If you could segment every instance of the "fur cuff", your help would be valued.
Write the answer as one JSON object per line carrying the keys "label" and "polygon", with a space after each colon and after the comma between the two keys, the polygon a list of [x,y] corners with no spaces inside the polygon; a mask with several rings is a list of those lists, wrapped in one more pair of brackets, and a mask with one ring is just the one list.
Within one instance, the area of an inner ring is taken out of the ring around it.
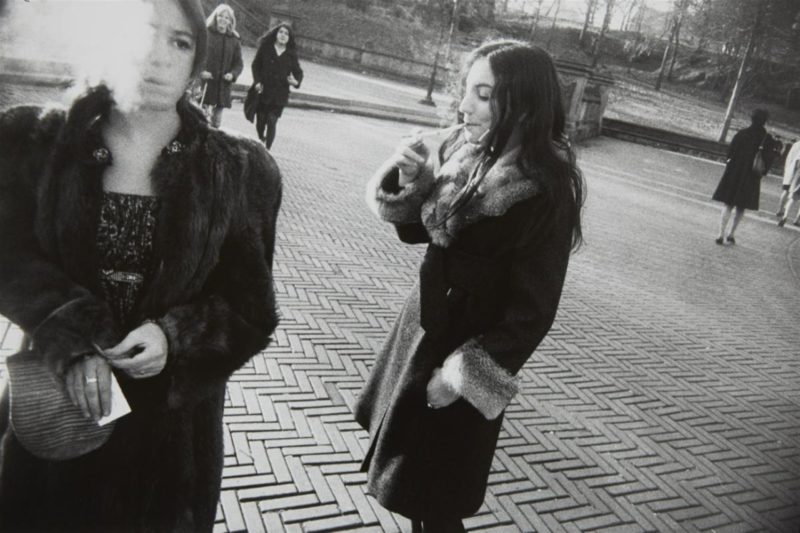
{"label": "fur cuff", "polygon": [[103,347],[113,346],[118,340],[110,314],[110,310],[102,303],[89,296],[76,298],[62,305],[48,315],[36,328],[31,335],[35,347],[42,355],[47,367],[57,378],[62,379],[71,361],[81,355],[94,353],[93,343]]}
{"label": "fur cuff", "polygon": [[372,211],[385,221],[397,224],[406,224],[420,221],[420,213],[421,205],[433,189],[434,178],[432,169],[427,166],[421,169],[419,177],[412,182],[402,187],[398,186],[399,170],[388,162],[380,167],[367,186],[366,201]]}
{"label": "fur cuff", "polygon": [[448,356],[442,367],[442,378],[448,385],[482,413],[487,420],[492,420],[497,418],[517,393],[518,389],[515,377],[497,363],[480,345],[476,340],[472,339],[465,343],[454,352]]}

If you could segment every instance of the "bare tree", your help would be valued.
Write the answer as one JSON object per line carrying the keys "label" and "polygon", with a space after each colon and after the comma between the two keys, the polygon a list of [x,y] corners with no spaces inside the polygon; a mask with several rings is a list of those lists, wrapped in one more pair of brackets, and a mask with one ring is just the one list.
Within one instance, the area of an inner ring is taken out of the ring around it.
{"label": "bare tree", "polygon": [[538,27],[538,23],[540,17],[543,0],[536,0],[536,5],[533,19],[531,24],[529,36],[530,40],[533,40],[535,34]]}
{"label": "bare tree", "polygon": [[672,80],[673,72],[675,64],[680,48],[680,33],[684,18],[689,4],[689,0],[676,0],[677,10],[678,11],[676,19],[673,26],[672,39],[673,37],[673,51],[667,76],[667,80]]}
{"label": "bare tree", "polygon": [[627,31],[632,23],[633,17],[636,9],[640,3],[640,0],[630,0],[626,5],[622,7],[623,16],[620,22],[620,31]]}
{"label": "bare tree", "polygon": [[726,111],[719,138],[719,142],[725,143],[732,119],[734,110],[743,84],[743,77],[751,57],[755,44],[760,32],[768,0],[759,0],[756,9],[756,13],[753,21],[744,55],[741,62],[731,96]]}
{"label": "bare tree", "polygon": [[615,0],[606,0],[606,10],[600,34],[595,42],[592,54],[593,58],[592,65],[593,67],[597,65],[602,48],[603,40],[609,26],[614,7]]}
{"label": "bare tree", "polygon": [[561,0],[555,0],[554,4],[555,8],[555,12],[554,13],[546,47],[549,51],[551,49],[552,41],[554,36],[558,18],[561,6]]}
{"label": "bare tree", "polygon": [[581,47],[585,46],[585,41],[589,26],[593,21],[595,12],[597,8],[598,0],[587,0],[587,7],[584,24],[579,37],[579,43]]}

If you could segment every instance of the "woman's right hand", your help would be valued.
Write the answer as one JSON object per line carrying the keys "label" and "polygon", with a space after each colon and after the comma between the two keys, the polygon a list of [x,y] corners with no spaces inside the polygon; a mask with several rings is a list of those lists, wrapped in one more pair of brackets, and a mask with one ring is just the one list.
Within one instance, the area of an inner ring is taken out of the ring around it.
{"label": "woman's right hand", "polygon": [[213,75],[208,71],[202,71],[200,75],[200,78],[203,80],[209,80],[213,78]]}
{"label": "woman's right hand", "polygon": [[421,141],[418,136],[414,136],[400,144],[390,159],[390,162],[394,164],[400,171],[399,184],[401,186],[405,185],[415,180],[418,176],[428,157],[428,149],[424,150],[423,155],[418,152]]}
{"label": "woman's right hand", "polygon": [[260,94],[263,90],[263,84],[261,83],[256,83],[255,86],[256,91]]}
{"label": "woman's right hand", "polygon": [[98,355],[88,355],[78,359],[69,366],[66,375],[65,384],[68,395],[73,404],[77,406],[87,418],[91,418],[96,421],[110,413],[111,409],[111,367],[106,359]]}

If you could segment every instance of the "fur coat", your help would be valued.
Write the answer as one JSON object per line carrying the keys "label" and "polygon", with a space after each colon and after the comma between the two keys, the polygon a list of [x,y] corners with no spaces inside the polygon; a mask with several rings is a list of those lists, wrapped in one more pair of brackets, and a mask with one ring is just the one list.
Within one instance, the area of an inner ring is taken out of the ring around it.
{"label": "fur coat", "polygon": [[[277,213],[282,199],[279,168],[259,143],[209,128],[201,112],[184,99],[177,105],[183,129],[158,158],[151,176],[160,204],[155,234],[156,272],[134,312],[137,322],[157,318],[169,341],[167,367],[156,377],[136,380],[117,374],[133,412],[117,421],[111,438],[101,449],[74,460],[47,463],[27,454],[4,423],[0,477],[0,529],[57,529],[157,531],[212,531],[222,472],[223,450],[221,421],[226,379],[267,344],[278,322],[271,273]],[[128,332],[114,320],[100,289],[95,245],[104,169],[110,163],[95,127],[83,128],[76,117],[97,112],[96,125],[110,109],[110,99],[96,95],[77,100],[69,111],[18,106],[0,115],[0,312],[23,329],[57,380],[62,380],[70,359],[92,351],[92,341],[103,348],[112,347]]]}
{"label": "fur coat", "polygon": [[[356,420],[370,433],[370,443],[363,467],[368,470],[368,488],[384,507],[411,518],[424,520],[446,517],[465,517],[475,513],[483,501],[488,476],[505,408],[518,391],[516,374],[547,333],[556,314],[571,249],[571,228],[568,220],[556,216],[538,175],[525,175],[516,164],[516,151],[503,156],[489,169],[474,197],[451,217],[446,216],[477,163],[478,153],[469,145],[463,145],[438,170],[428,166],[414,182],[399,188],[397,168],[383,166],[371,181],[367,191],[367,201],[380,218],[394,224],[401,241],[428,244],[419,277],[378,357],[355,407]],[[441,367],[444,381],[461,396],[455,403],[440,409],[427,408],[426,387],[435,368]]]}

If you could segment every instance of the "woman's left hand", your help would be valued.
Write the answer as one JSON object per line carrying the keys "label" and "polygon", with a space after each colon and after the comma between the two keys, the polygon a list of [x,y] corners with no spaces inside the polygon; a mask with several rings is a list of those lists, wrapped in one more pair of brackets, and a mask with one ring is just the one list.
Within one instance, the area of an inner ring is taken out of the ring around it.
{"label": "woman's left hand", "polygon": [[160,373],[166,365],[167,359],[168,344],[166,336],[160,326],[152,322],[147,322],[130,332],[118,345],[104,351],[104,353],[112,366],[121,370],[135,379],[149,378]]}
{"label": "woman's left hand", "polygon": [[230,82],[233,80],[233,76],[231,73],[227,73],[223,75],[223,79],[228,82]]}
{"label": "woman's left hand", "polygon": [[453,403],[459,398],[459,394],[453,390],[442,378],[441,368],[436,368],[433,372],[433,374],[427,385],[427,399],[428,407],[435,409],[446,407]]}
{"label": "woman's left hand", "polygon": [[288,83],[294,87],[296,88],[299,87],[299,83],[292,73],[291,75],[291,72],[287,78]]}

